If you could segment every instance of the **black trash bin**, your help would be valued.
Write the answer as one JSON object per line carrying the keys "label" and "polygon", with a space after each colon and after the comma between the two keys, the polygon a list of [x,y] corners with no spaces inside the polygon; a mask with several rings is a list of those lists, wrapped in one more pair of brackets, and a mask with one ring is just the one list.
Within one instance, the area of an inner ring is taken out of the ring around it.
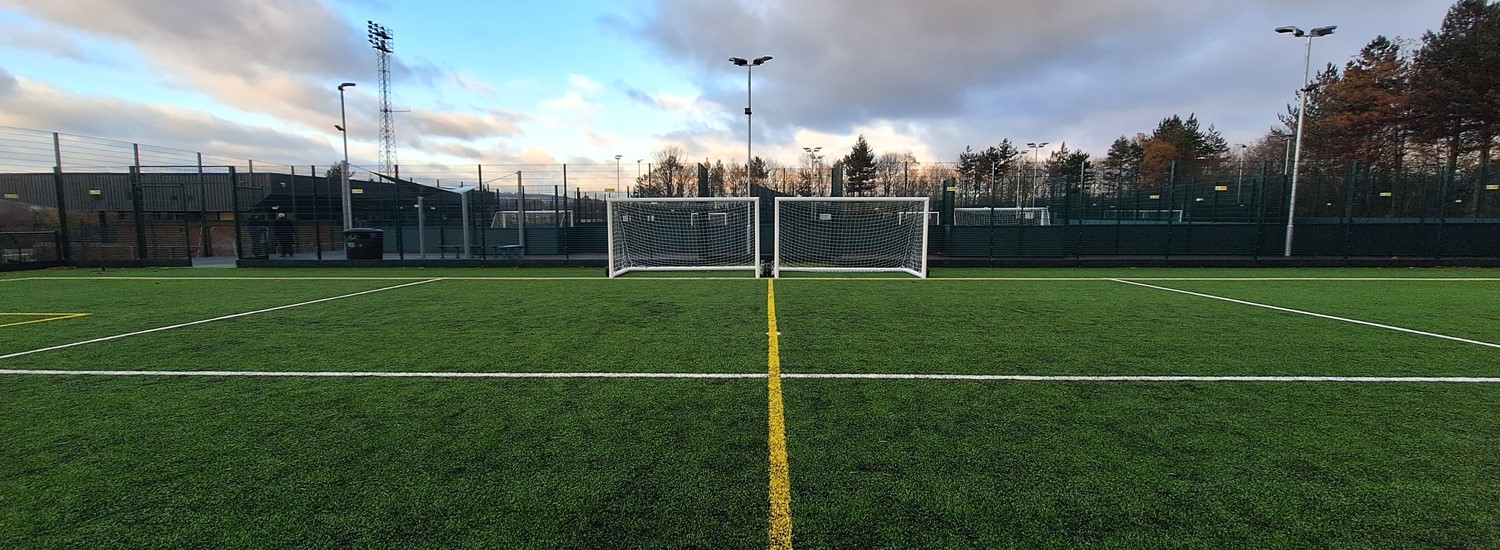
{"label": "black trash bin", "polygon": [[346,251],[346,258],[350,260],[378,260],[383,258],[383,230],[367,228],[355,228],[344,231]]}

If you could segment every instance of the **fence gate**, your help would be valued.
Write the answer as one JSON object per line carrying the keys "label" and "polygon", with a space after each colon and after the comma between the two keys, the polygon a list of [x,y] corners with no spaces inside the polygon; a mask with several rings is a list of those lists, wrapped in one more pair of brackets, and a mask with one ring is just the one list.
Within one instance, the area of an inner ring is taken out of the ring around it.
{"label": "fence gate", "polygon": [[190,262],[194,255],[190,237],[187,203],[188,189],[186,184],[175,183],[138,183],[135,187],[135,216],[136,230],[139,237],[137,258],[141,260],[173,260]]}

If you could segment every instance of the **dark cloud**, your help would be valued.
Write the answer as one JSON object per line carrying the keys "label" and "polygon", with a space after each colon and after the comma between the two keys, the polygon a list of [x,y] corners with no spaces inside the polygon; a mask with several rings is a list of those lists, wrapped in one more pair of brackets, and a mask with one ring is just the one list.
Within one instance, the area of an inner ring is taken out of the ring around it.
{"label": "dark cloud", "polygon": [[17,81],[11,74],[2,67],[0,67],[0,98],[5,98],[15,94],[18,86]]}
{"label": "dark cloud", "polygon": [[874,120],[918,123],[935,150],[961,150],[963,144],[997,143],[1001,138],[1081,142],[1096,149],[1121,134],[1149,130],[1163,116],[1192,113],[1229,134],[1261,132],[1283,108],[1301,73],[1301,44],[1271,32],[1278,25],[1340,25],[1339,34],[1317,42],[1315,60],[1341,62],[1378,34],[1414,36],[1440,24],[1446,4],[1393,0],[1329,0],[1313,3],[1282,0],[1234,3],[1176,0],[1023,2],[1016,0],[831,0],[811,3],[786,0],[665,0],[635,25],[636,35],[665,58],[694,70],[704,84],[707,101],[736,106],[744,104],[744,69],[730,65],[726,58],[771,55],[776,58],[754,72],[756,122],[770,142],[786,142],[798,128],[841,134]]}

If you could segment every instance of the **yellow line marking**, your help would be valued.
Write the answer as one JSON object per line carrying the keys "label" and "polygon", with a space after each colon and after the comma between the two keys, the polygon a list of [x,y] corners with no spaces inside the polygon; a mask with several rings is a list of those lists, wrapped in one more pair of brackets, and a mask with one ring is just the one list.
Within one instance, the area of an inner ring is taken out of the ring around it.
{"label": "yellow line marking", "polygon": [[777,321],[775,311],[774,280],[768,279],[768,299],[767,303],[769,348],[768,357],[769,373],[768,377],[769,403],[769,472],[770,478],[769,489],[770,511],[769,546],[773,549],[792,549],[792,527],[790,483],[786,444],[784,410],[782,394]]}
{"label": "yellow line marking", "polygon": [[0,328],[19,326],[47,322],[65,320],[88,316],[88,313],[0,313],[0,317],[46,317],[48,318],[3,324],[0,324]]}

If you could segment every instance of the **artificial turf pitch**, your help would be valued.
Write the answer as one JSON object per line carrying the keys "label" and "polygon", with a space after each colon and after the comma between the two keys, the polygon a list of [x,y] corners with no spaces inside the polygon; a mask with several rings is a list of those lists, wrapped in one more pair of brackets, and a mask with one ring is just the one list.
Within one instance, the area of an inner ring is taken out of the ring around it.
{"label": "artificial turf pitch", "polygon": [[[177,270],[11,272],[0,278],[0,313],[85,313],[89,316],[0,328],[0,370],[544,373],[734,375],[738,378],[349,378],[0,375],[0,547],[341,547],[759,547],[767,545],[767,282],[745,278],[641,277],[602,281],[594,270]],[[1004,547],[1497,547],[1500,536],[1500,383],[1121,382],[788,378],[783,379],[794,545],[805,548]],[[1490,270],[937,270],[932,280],[791,278],[775,282],[780,368],[787,375],[897,374],[1500,377],[1500,349],[1126,284],[1119,279],[1489,343],[1500,343],[1500,271]],[[294,307],[27,354],[31,351],[290,305]]]}

